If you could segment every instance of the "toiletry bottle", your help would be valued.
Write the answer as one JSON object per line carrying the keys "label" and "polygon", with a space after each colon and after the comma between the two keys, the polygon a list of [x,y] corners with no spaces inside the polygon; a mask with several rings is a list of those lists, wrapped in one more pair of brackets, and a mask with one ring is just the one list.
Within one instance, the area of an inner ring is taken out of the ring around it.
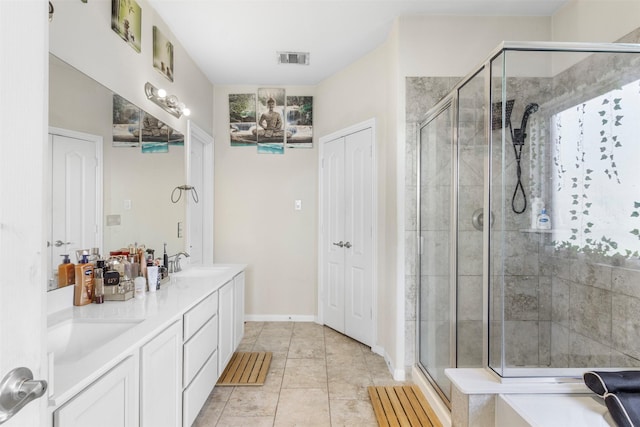
{"label": "toiletry bottle", "polygon": [[70,262],[69,256],[67,254],[63,255],[63,262],[59,265],[58,270],[58,287],[64,287],[70,285],[75,284],[75,265]]}
{"label": "toiletry bottle", "polygon": [[134,297],[137,299],[141,299],[145,298],[145,295],[146,281],[145,277],[140,274],[139,276],[135,278],[134,283]]}
{"label": "toiletry bottle", "polygon": [[534,230],[538,228],[538,217],[544,207],[544,204],[541,198],[535,196],[532,200],[531,205],[530,228]]}
{"label": "toiletry bottle", "polygon": [[537,218],[537,229],[544,230],[549,230],[551,229],[551,225],[550,218],[545,208],[543,208]]}
{"label": "toiletry bottle", "polygon": [[75,277],[74,300],[74,305],[79,306],[90,304],[93,300],[94,282],[93,271],[94,269],[88,258],[88,252],[84,251],[80,263],[75,266]]}
{"label": "toiletry bottle", "polygon": [[164,243],[163,263],[163,266],[168,269],[168,265],[169,263],[167,251],[166,252],[167,243]]}
{"label": "toiletry bottle", "polygon": [[104,301],[104,281],[103,277],[104,265],[104,260],[96,260],[96,266],[94,270],[94,297],[93,299],[96,304],[102,304]]}

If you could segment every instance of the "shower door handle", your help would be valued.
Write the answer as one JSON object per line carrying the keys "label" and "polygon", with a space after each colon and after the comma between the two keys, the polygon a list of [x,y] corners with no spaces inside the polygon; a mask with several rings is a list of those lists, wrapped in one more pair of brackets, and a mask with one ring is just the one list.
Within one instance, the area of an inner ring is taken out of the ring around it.
{"label": "shower door handle", "polygon": [[342,248],[343,247],[346,245],[342,242],[344,241],[338,241],[340,242],[335,243],[337,242],[331,243],[334,245]]}

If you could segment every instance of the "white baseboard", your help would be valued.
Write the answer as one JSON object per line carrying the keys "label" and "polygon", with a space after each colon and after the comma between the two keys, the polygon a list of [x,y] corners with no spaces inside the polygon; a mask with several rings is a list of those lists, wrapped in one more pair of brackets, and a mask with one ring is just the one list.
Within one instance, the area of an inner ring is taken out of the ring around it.
{"label": "white baseboard", "polygon": [[245,321],[268,322],[316,322],[316,316],[312,315],[249,315],[245,314]]}
{"label": "white baseboard", "polygon": [[412,369],[412,381],[418,386],[425,396],[425,397],[444,427],[451,427],[451,413],[439,396],[424,376],[424,374],[415,365]]}

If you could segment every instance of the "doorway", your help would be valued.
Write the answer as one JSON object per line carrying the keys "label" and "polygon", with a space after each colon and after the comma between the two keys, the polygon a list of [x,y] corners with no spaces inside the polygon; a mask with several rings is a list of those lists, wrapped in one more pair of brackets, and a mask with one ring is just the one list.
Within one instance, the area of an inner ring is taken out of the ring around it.
{"label": "doorway", "polygon": [[375,274],[375,178],[375,122],[368,121],[335,133],[320,139],[320,195],[320,273],[319,312],[324,324],[369,346],[374,343],[376,314],[373,309],[376,297]]}
{"label": "doorway", "polygon": [[188,184],[196,189],[188,193],[187,202],[187,251],[190,255],[189,262],[193,264],[214,263],[213,236],[213,210],[214,142],[213,138],[189,119],[188,124],[188,145],[186,159],[186,167]]}
{"label": "doorway", "polygon": [[57,288],[56,266],[62,262],[62,255],[69,255],[71,262],[76,263],[76,251],[96,249],[101,249],[102,243],[102,137],[58,128],[49,128],[50,157],[49,162],[51,174],[49,194],[50,198],[51,220],[49,232],[47,266],[48,289]]}

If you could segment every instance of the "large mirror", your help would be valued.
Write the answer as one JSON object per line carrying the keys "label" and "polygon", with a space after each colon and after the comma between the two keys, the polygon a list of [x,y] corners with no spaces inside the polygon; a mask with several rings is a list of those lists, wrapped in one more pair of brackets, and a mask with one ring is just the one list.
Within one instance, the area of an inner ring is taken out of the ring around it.
{"label": "large mirror", "polygon": [[[50,54],[49,83],[49,127],[57,130],[70,131],[71,139],[82,139],[86,136],[89,141],[96,141],[98,163],[102,162],[102,174],[92,181],[73,174],[67,176],[77,177],[66,188],[91,196],[92,188],[101,194],[94,202],[86,198],[68,206],[67,216],[52,212],[52,221],[63,223],[62,232],[52,222],[50,240],[50,291],[58,286],[52,275],[62,260],[60,253],[69,252],[75,264],[75,248],[95,245],[71,240],[95,241],[104,257],[110,252],[136,243],[155,250],[155,257],[162,256],[163,246],[166,242],[169,256],[185,248],[185,195],[176,204],[171,201],[172,190],[185,183],[185,147],[180,145],[170,145],[166,153],[143,153],[140,147],[113,146],[113,106],[114,92],[54,56]],[[78,232],[76,228],[86,221],[86,216],[98,218],[94,227],[102,228],[102,235],[97,235],[94,240],[86,235],[91,232]],[[54,176],[57,169],[70,162],[68,157],[51,158],[51,171]],[[65,182],[52,189],[52,199],[61,196]],[[88,163],[81,160],[80,171]],[[52,185],[59,181],[52,176]],[[71,163],[79,158],[73,155]]]}

